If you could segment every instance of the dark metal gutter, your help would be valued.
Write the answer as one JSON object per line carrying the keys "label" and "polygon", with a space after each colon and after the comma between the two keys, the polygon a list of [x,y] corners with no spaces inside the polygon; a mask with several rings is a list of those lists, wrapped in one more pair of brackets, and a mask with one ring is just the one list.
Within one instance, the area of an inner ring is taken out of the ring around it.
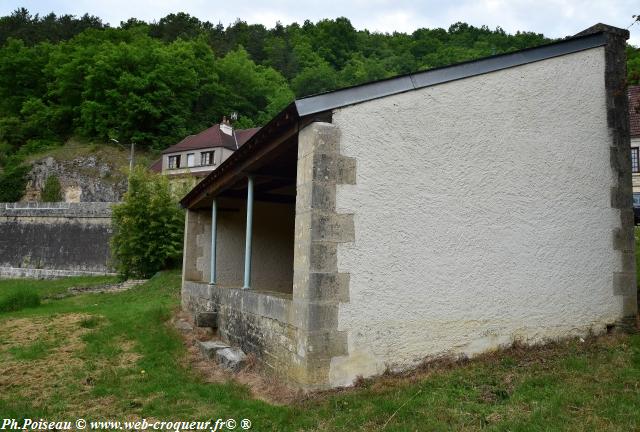
{"label": "dark metal gutter", "polygon": [[496,71],[543,60],[605,45],[607,36],[603,33],[582,36],[510,53],[501,54],[420,72],[369,83],[303,98],[295,101],[297,111],[301,117],[311,114],[359,103],[395,94]]}

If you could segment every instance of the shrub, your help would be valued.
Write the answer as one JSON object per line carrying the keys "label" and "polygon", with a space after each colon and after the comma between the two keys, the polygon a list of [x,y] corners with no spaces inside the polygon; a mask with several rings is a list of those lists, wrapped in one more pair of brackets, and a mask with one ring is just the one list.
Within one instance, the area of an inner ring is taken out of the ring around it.
{"label": "shrub", "polygon": [[148,277],[178,261],[182,253],[184,222],[184,211],[180,208],[176,197],[172,194],[166,177],[150,173],[141,167],[136,167],[131,174],[128,191],[125,195],[122,203],[113,207],[113,223],[114,231],[111,247],[117,270],[124,277]]}
{"label": "shrub", "polygon": [[49,139],[30,139],[23,145],[18,149],[17,155],[21,157],[25,157],[30,155],[48,151],[61,145],[60,141],[53,140]]}
{"label": "shrub", "polygon": [[27,181],[27,174],[29,171],[29,166],[21,164],[11,165],[8,164],[0,175],[0,202],[15,202],[20,200],[24,194]]}
{"label": "shrub", "polygon": [[0,312],[9,312],[31,307],[36,307],[40,305],[40,297],[36,291],[25,289],[12,291],[0,296]]}
{"label": "shrub", "polygon": [[57,202],[62,201],[61,185],[59,180],[57,176],[52,175],[47,177],[41,196],[41,202]]}

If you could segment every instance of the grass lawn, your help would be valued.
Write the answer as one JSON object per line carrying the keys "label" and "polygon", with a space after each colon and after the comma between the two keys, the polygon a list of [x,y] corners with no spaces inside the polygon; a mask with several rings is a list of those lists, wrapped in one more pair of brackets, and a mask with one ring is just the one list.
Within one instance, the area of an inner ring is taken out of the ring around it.
{"label": "grass lawn", "polygon": [[252,397],[248,388],[235,382],[220,384],[206,383],[198,373],[189,368],[182,339],[167,321],[178,307],[180,277],[177,272],[166,272],[129,291],[112,294],[86,294],[58,299],[56,295],[71,286],[104,283],[105,279],[66,279],[54,281],[0,281],[0,302],[18,291],[27,290],[42,298],[40,304],[14,311],[0,312],[0,418],[46,418],[50,420],[99,419],[121,420],[140,418],[161,420],[250,419],[256,431],[341,430],[429,431],[433,430],[550,431],[555,430],[596,431],[640,431],[640,335],[611,335],[583,342],[576,340],[535,349],[516,348],[474,360],[462,365],[438,365],[404,377],[384,377],[364,382],[359,388],[322,394],[285,406],[272,405]]}

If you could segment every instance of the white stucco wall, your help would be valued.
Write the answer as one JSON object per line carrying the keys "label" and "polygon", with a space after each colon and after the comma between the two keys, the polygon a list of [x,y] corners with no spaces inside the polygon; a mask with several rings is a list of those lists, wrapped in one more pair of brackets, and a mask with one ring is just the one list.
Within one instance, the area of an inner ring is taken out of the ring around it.
{"label": "white stucco wall", "polygon": [[619,211],[611,208],[610,189],[615,183],[610,161],[610,142],[606,125],[603,47],[355,105],[334,112],[333,121],[341,129],[341,153],[357,159],[357,184],[337,186],[337,211],[355,214],[355,243],[339,244],[338,271],[350,273],[350,302],[340,305],[338,330],[347,331],[349,355],[331,359],[331,385],[349,385],[357,374],[369,375],[382,372],[387,365],[394,367],[412,365],[427,356],[449,353],[473,354],[510,343],[516,338],[532,343],[553,338],[602,330],[622,315],[622,300],[613,295],[612,274],[620,268],[619,256],[612,248],[612,229],[620,224]]}

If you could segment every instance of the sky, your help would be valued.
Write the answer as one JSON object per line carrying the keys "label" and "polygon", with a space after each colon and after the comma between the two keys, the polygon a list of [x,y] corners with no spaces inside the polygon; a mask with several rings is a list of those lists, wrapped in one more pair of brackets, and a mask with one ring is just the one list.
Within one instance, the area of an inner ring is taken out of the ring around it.
{"label": "sky", "polygon": [[499,26],[509,33],[517,31],[531,31],[555,38],[572,35],[599,22],[629,29],[631,33],[630,43],[640,47],[640,22],[630,26],[633,22],[632,15],[640,15],[640,2],[633,0],[468,0],[449,1],[429,0],[420,1],[396,0],[276,0],[267,1],[245,0],[68,0],[0,0],[0,15],[7,15],[19,7],[25,7],[33,13],[45,14],[49,13],[81,15],[86,12],[97,16],[114,26],[131,17],[149,21],[157,20],[170,13],[185,12],[216,24],[220,22],[227,25],[239,18],[251,24],[260,23],[271,28],[278,20],[283,24],[294,22],[302,23],[306,19],[316,21],[325,18],[347,17],[357,29],[385,32],[411,32],[418,28],[448,27],[455,22],[461,21],[477,26],[486,25],[492,29]]}

